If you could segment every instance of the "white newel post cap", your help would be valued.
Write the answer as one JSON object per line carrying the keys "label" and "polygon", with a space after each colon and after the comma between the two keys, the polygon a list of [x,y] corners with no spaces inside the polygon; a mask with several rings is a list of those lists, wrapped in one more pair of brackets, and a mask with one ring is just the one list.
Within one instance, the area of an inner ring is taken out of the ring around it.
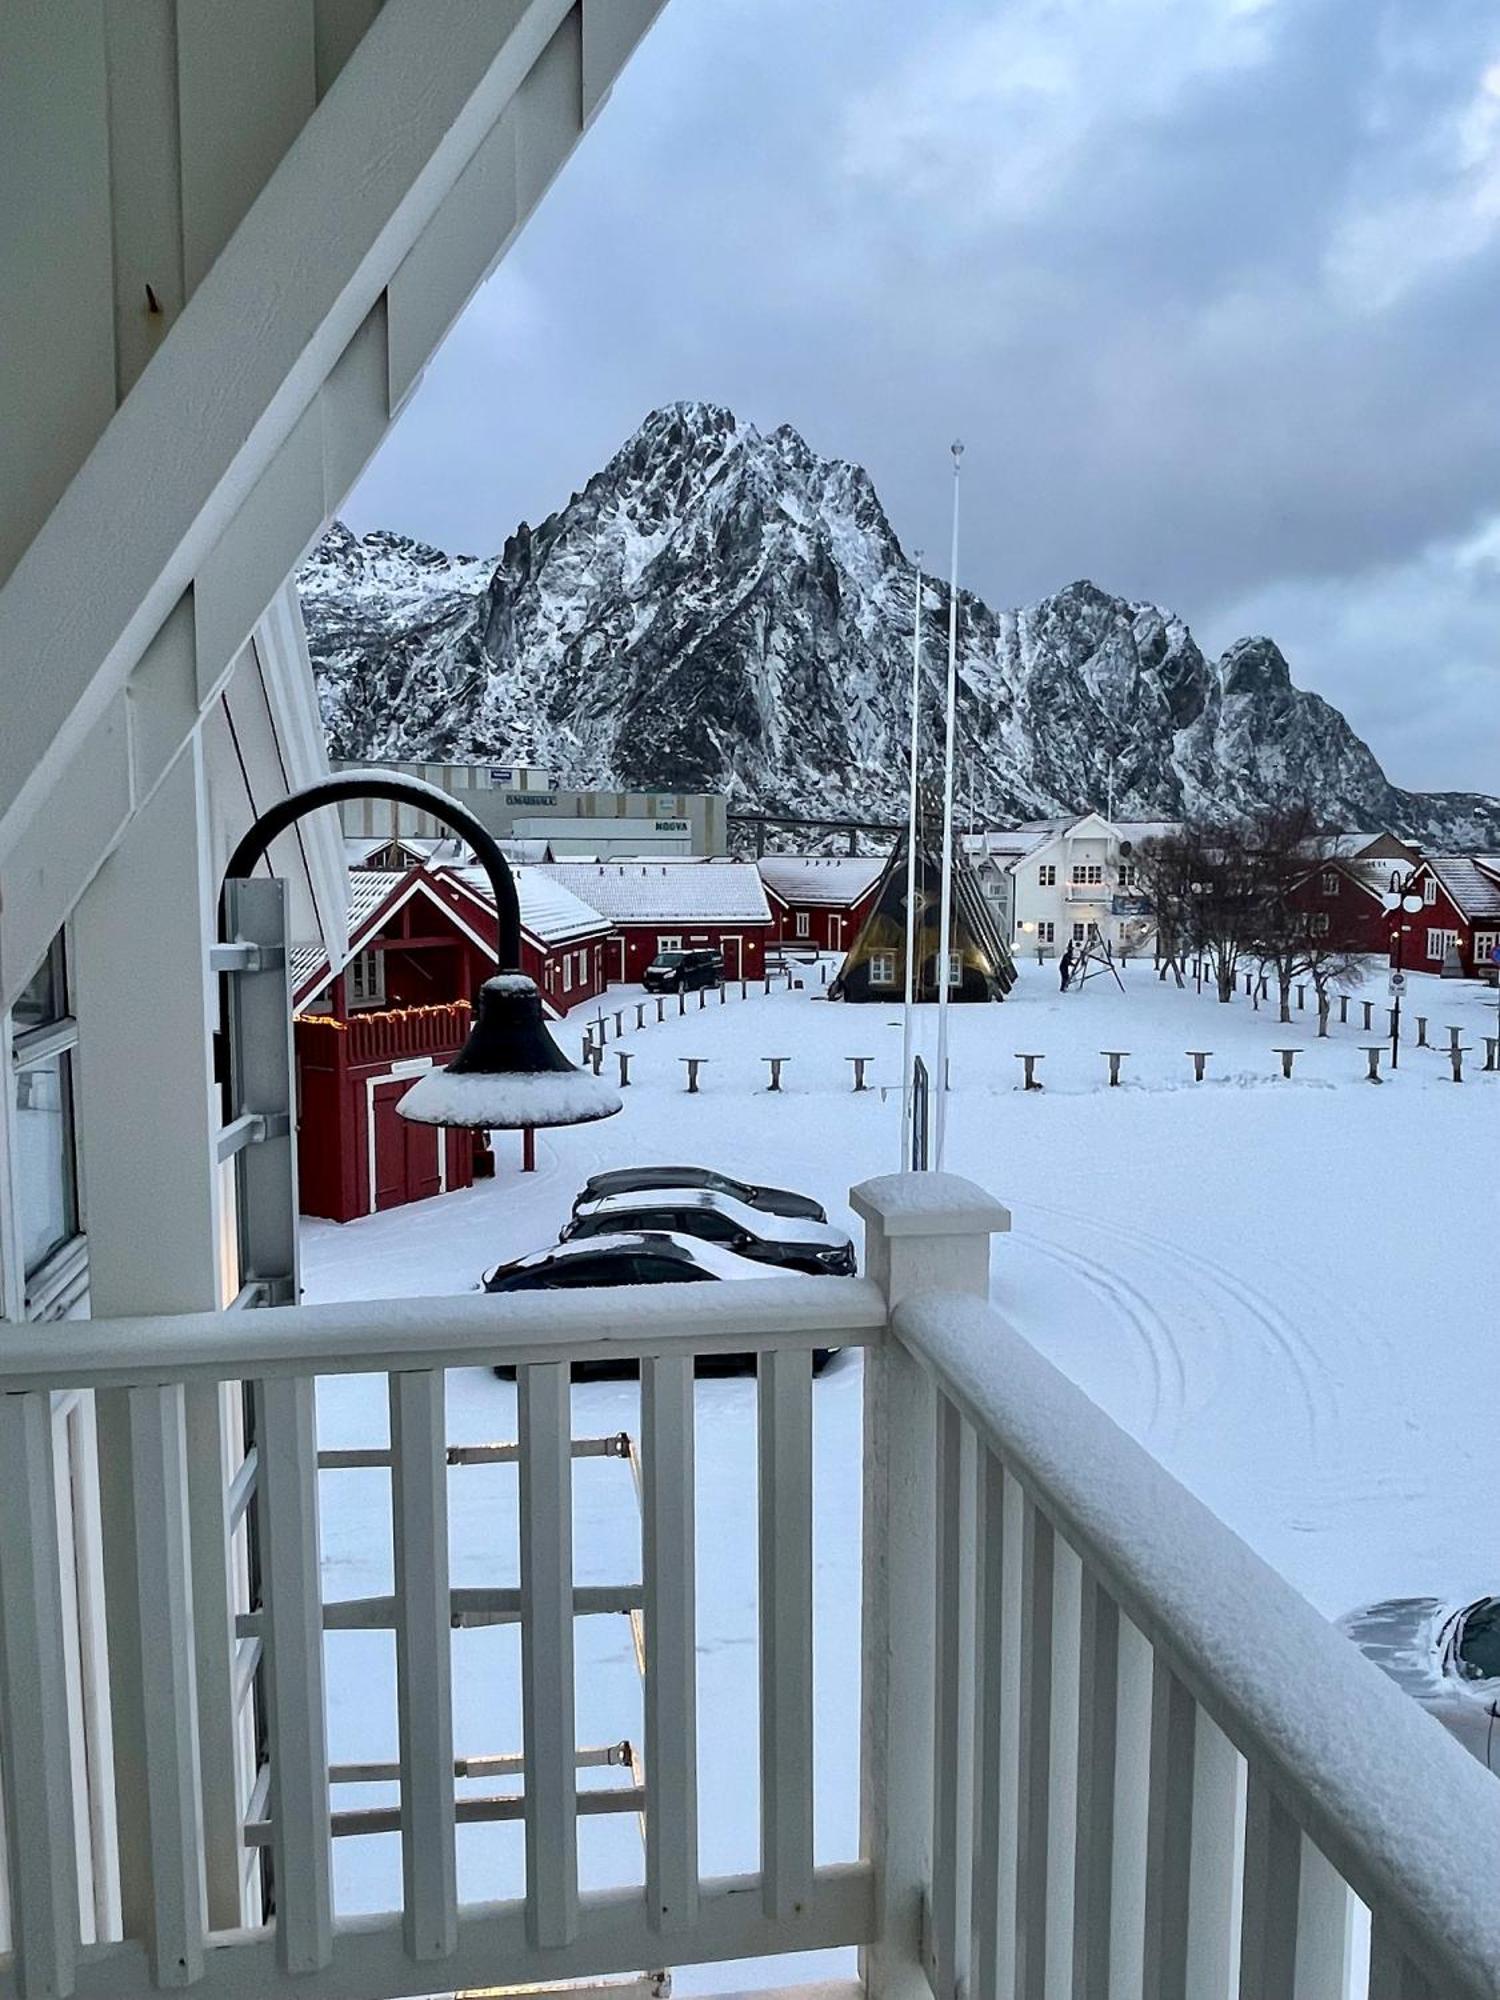
{"label": "white newel post cap", "polygon": [[865,1224],[865,1274],[884,1289],[891,1307],[916,1290],[958,1292],[982,1298],[988,1297],[989,1238],[1011,1229],[1010,1211],[982,1188],[960,1175],[927,1172],[884,1175],[867,1180],[851,1190],[850,1205]]}

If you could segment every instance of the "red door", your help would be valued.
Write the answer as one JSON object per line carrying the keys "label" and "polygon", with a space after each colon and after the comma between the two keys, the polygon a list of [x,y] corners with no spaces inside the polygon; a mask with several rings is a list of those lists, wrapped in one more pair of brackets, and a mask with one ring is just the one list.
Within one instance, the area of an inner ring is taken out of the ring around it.
{"label": "red door", "polygon": [[721,950],[724,963],[724,975],[727,980],[738,980],[742,976],[741,953],[741,939],[738,934],[721,936]]}
{"label": "red door", "polygon": [[623,984],[626,980],[626,940],[622,934],[610,940],[615,954],[615,967],[612,976],[613,980]]}
{"label": "red door", "polygon": [[374,1209],[383,1210],[438,1194],[440,1190],[439,1151],[443,1129],[410,1123],[399,1116],[395,1107],[411,1082],[407,1078],[376,1085],[372,1095],[372,1115],[374,1123]]}

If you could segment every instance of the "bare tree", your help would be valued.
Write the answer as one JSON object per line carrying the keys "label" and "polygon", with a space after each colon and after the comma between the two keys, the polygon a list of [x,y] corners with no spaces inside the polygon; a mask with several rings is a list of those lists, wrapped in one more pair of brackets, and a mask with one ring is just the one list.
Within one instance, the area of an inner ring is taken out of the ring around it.
{"label": "bare tree", "polygon": [[1237,822],[1191,816],[1172,833],[1141,844],[1137,866],[1145,894],[1152,900],[1163,938],[1163,949],[1182,983],[1182,962],[1190,951],[1201,955],[1209,964],[1220,1001],[1231,1000],[1240,960],[1255,949],[1260,895],[1252,852]]}
{"label": "bare tree", "polygon": [[1330,912],[1311,912],[1302,893],[1313,877],[1337,856],[1337,844],[1309,805],[1297,804],[1261,810],[1249,816],[1241,830],[1249,864],[1258,884],[1254,947],[1263,967],[1274,975],[1278,992],[1280,1022],[1291,1022],[1291,986],[1299,976],[1310,980],[1317,992],[1321,1034],[1326,1032],[1330,990],[1355,979],[1360,971],[1360,952],[1350,924],[1336,922]]}

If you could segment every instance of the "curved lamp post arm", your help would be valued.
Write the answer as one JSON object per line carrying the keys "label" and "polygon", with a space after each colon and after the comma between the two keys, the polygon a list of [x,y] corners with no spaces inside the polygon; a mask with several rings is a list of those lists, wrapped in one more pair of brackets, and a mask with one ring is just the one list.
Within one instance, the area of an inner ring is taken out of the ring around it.
{"label": "curved lamp post arm", "polygon": [[494,837],[469,810],[446,793],[423,781],[375,771],[355,771],[322,780],[279,801],[255,822],[235,847],[226,869],[226,880],[248,877],[280,834],[313,810],[353,798],[380,798],[410,805],[434,817],[469,844],[488,879],[497,913],[497,959],[500,972],[521,970],[521,927],[518,894],[508,862]]}

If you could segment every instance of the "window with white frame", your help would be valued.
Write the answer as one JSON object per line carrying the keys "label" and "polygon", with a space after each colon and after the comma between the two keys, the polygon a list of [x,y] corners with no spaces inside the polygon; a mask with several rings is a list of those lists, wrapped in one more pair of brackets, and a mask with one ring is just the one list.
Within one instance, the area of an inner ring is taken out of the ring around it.
{"label": "window with white frame", "polygon": [[1056,864],[1040,864],[1038,870],[1038,882],[1040,887],[1051,887],[1056,885],[1057,873]]}
{"label": "window with white frame", "polygon": [[21,1268],[27,1314],[38,1319],[60,1313],[81,1296],[86,1282],[86,1259],[79,1202],[74,1117],[74,1059],[79,1033],[69,1010],[65,949],[59,934],[40,969],[14,1004],[11,1017],[15,1156],[14,1169]]}
{"label": "window with white frame", "polygon": [[872,952],[869,962],[871,986],[895,986],[895,954],[888,952]]}
{"label": "window with white frame", "polygon": [[1040,943],[1055,943],[1055,922],[1051,920],[1042,920],[1037,923],[1036,928],[1037,938]]}
{"label": "window with white frame", "polygon": [[562,961],[563,975],[563,990],[566,994],[571,992],[574,982],[574,970],[572,954],[565,954]]}
{"label": "window with white frame", "polygon": [[1434,876],[1429,875],[1423,881],[1423,903],[1429,907],[1436,904],[1438,892],[1438,883]]}
{"label": "window with white frame", "polygon": [[802,938],[809,936],[810,922],[810,915],[806,910],[795,912],[795,933],[797,937]]}
{"label": "window with white frame", "polygon": [[1072,926],[1072,941],[1076,944],[1081,943],[1085,940],[1086,932],[1086,925],[1081,922],[1074,922]]}
{"label": "window with white frame", "polygon": [[1102,864],[1094,863],[1075,863],[1070,875],[1074,885],[1102,885],[1103,875]]}
{"label": "window with white frame", "polygon": [[1318,937],[1328,935],[1330,928],[1330,914],[1325,911],[1312,913],[1309,929],[1312,936]]}
{"label": "window with white frame", "polygon": [[962,986],[962,963],[961,954],[956,952],[950,952],[948,956],[948,966],[947,983],[950,990]]}
{"label": "window with white frame", "polygon": [[1457,931],[1450,929],[1430,928],[1427,933],[1427,950],[1426,955],[1429,961],[1441,963],[1445,958],[1449,949],[1457,947]]}
{"label": "window with white frame", "polygon": [[659,934],[656,941],[658,954],[681,951],[683,947],[682,934]]}
{"label": "window with white frame", "polygon": [[577,976],[579,984],[586,984],[588,980],[588,953],[586,949],[581,949],[576,953],[577,963]]}
{"label": "window with white frame", "polygon": [[1123,889],[1131,887],[1135,880],[1135,864],[1127,860],[1123,860],[1118,863],[1117,872],[1118,885]]}
{"label": "window with white frame", "polygon": [[386,998],[385,953],[374,950],[365,950],[356,954],[349,964],[347,989],[349,1006],[363,1008],[384,1006]]}
{"label": "window with white frame", "polygon": [[1500,930],[1480,931],[1474,932],[1474,959],[1476,968],[1492,964],[1492,954],[1500,943]]}
{"label": "window with white frame", "polygon": [[1330,868],[1322,870],[1320,886],[1322,895],[1329,897],[1337,895],[1339,888],[1339,876],[1335,869]]}

